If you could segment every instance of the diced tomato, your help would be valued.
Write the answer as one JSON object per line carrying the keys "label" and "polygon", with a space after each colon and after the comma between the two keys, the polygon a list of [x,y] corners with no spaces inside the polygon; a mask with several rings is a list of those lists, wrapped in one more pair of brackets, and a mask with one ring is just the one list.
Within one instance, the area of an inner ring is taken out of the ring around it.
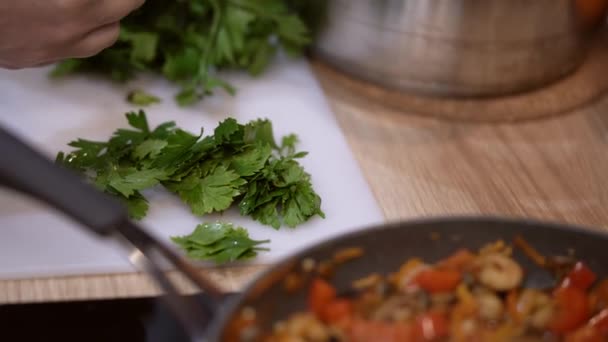
{"label": "diced tomato", "polygon": [[336,289],[330,284],[326,281],[321,278],[316,277],[312,282],[309,295],[309,306],[312,312],[316,314],[318,317],[322,317],[324,312],[325,307],[336,298]]}
{"label": "diced tomato", "polygon": [[376,321],[370,321],[359,319],[353,319],[347,331],[348,341],[353,342],[367,342],[371,341],[386,342],[394,342],[411,341],[412,329],[411,325],[404,323],[391,323]]}
{"label": "diced tomato", "polygon": [[592,310],[600,310],[608,308],[608,279],[604,279],[606,280],[601,281],[598,285],[594,287],[589,296],[590,298],[590,303]]}
{"label": "diced tomato", "polygon": [[331,302],[327,304],[323,310],[321,317],[323,320],[329,323],[339,322],[343,319],[350,317],[353,311],[353,305],[351,301],[346,299],[336,299]]}
{"label": "diced tomato", "polygon": [[430,312],[417,317],[413,330],[413,341],[433,341],[448,336],[448,321],[444,314],[437,312]]}
{"label": "diced tomato", "polygon": [[430,269],[420,272],[414,279],[414,283],[418,285],[425,290],[431,293],[449,292],[455,290],[461,281],[462,277],[461,272],[449,269]]}
{"label": "diced tomato", "polygon": [[608,309],[604,309],[589,320],[589,325],[594,328],[598,330],[601,334],[608,336]]}
{"label": "diced tomato", "polygon": [[467,249],[460,249],[455,253],[447,258],[441,261],[437,264],[437,268],[446,269],[451,269],[455,270],[462,271],[475,259],[475,255]]}
{"label": "diced tomato", "polygon": [[563,287],[576,287],[584,291],[588,290],[591,286],[597,279],[597,275],[586,265],[582,262],[579,261],[563,280],[560,286]]}
{"label": "diced tomato", "polygon": [[557,306],[557,310],[549,326],[554,333],[563,334],[573,331],[582,325],[587,319],[589,315],[589,307],[586,295],[582,290],[576,287],[565,287],[563,288],[559,288],[554,292],[554,296]]}

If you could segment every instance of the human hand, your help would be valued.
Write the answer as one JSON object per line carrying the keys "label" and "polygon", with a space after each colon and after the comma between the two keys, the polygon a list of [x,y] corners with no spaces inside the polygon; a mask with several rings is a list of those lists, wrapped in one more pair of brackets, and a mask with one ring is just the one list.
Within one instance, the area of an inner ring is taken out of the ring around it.
{"label": "human hand", "polygon": [[94,55],[113,44],[118,37],[120,28],[119,21],[131,12],[141,6],[146,0],[0,0],[0,67],[15,69],[42,65],[51,63],[68,58],[82,58]]}

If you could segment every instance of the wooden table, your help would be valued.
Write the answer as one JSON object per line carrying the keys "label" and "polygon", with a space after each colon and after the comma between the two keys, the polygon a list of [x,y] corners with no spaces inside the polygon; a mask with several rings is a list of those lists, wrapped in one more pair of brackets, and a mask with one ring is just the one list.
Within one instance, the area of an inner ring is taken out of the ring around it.
{"label": "wooden table", "polygon": [[[584,67],[575,76],[544,92],[495,100],[452,102],[391,94],[340,75],[316,62],[314,68],[354,152],[386,217],[390,221],[422,216],[454,214],[484,214],[529,217],[568,222],[608,229],[608,183],[603,182],[608,175],[608,96],[603,96],[608,84],[608,44],[607,42],[597,56],[593,67]],[[111,275],[0,281],[0,303],[11,303],[144,296],[158,294],[156,287],[142,274],[117,274]],[[257,273],[268,266],[225,268],[208,272],[220,287],[228,291],[238,290]],[[459,118],[488,119],[524,117],[538,116],[544,109],[554,115],[549,118],[517,123],[484,123],[438,119],[419,114],[425,110]]]}

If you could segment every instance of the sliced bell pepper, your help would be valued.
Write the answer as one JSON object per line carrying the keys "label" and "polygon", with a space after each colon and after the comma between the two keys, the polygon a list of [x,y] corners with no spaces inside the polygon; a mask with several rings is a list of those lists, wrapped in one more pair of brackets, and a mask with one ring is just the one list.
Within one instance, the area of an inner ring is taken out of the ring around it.
{"label": "sliced bell pepper", "polygon": [[562,287],[576,287],[586,292],[596,280],[597,276],[585,263],[578,261],[573,268],[563,280],[560,285]]}
{"label": "sliced bell pepper", "polygon": [[336,295],[337,291],[333,286],[326,281],[321,278],[317,277],[312,281],[309,294],[308,303],[311,310],[317,317],[322,318],[327,305],[336,299]]}
{"label": "sliced bell pepper", "polygon": [[462,280],[462,276],[461,272],[449,269],[430,269],[420,272],[414,279],[414,283],[430,293],[450,292],[455,290]]}
{"label": "sliced bell pepper", "polygon": [[597,330],[602,334],[608,337],[608,309],[604,309],[589,320],[589,325]]}
{"label": "sliced bell pepper", "polygon": [[353,311],[353,304],[350,300],[346,299],[335,299],[327,304],[322,310],[320,317],[323,321],[330,323],[336,323],[348,318],[352,315]]}
{"label": "sliced bell pepper", "polygon": [[608,279],[605,279],[597,284],[591,291],[589,297],[592,310],[602,310],[608,307]]}
{"label": "sliced bell pepper", "polygon": [[549,325],[550,330],[558,334],[564,334],[575,330],[585,323],[589,315],[589,306],[587,298],[584,291],[576,287],[563,287],[557,289],[554,293],[557,309]]}
{"label": "sliced bell pepper", "polygon": [[600,342],[608,340],[608,309],[604,309],[588,321],[588,324],[580,328],[574,332],[566,335],[564,341],[567,342]]}
{"label": "sliced bell pepper", "polygon": [[459,271],[463,271],[475,258],[475,255],[467,249],[460,249],[455,253],[443,260],[437,263],[437,269],[451,269]]}

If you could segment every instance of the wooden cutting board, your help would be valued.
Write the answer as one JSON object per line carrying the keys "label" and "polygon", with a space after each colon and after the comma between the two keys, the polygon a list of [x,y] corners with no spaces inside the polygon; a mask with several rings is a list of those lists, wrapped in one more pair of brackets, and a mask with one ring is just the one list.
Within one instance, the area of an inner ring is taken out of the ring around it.
{"label": "wooden cutting board", "polygon": [[[124,86],[88,76],[80,76],[60,81],[52,81],[47,78],[48,68],[22,71],[0,71],[0,123],[11,129],[51,158],[60,150],[66,150],[68,141],[76,138],[107,139],[113,130],[126,125],[124,113],[136,109],[123,100],[129,89],[143,88],[161,97],[164,102],[147,110],[151,126],[171,120],[191,132],[198,132],[202,126],[209,132],[224,118],[231,116],[242,122],[258,118],[269,118],[273,121],[276,137],[294,132],[299,135],[302,149],[311,153],[302,162],[312,176],[314,185],[322,198],[326,219],[315,218],[296,229],[272,230],[232,211],[203,218],[196,217],[175,197],[159,189],[148,192],[152,208],[143,223],[154,235],[168,241],[170,236],[189,234],[200,222],[221,219],[246,227],[253,239],[271,239],[270,252],[261,255],[254,263],[268,263],[323,239],[383,221],[383,216],[354,158],[317,82],[306,61],[280,58],[262,78],[254,79],[238,72],[225,75],[239,90],[235,97],[219,93],[192,108],[178,108],[171,99],[177,89],[172,85],[155,77],[144,77]],[[110,243],[98,240],[61,215],[30,199],[6,190],[0,190],[0,279],[10,279],[82,274],[93,274],[135,271],[127,261],[125,251]]]}

